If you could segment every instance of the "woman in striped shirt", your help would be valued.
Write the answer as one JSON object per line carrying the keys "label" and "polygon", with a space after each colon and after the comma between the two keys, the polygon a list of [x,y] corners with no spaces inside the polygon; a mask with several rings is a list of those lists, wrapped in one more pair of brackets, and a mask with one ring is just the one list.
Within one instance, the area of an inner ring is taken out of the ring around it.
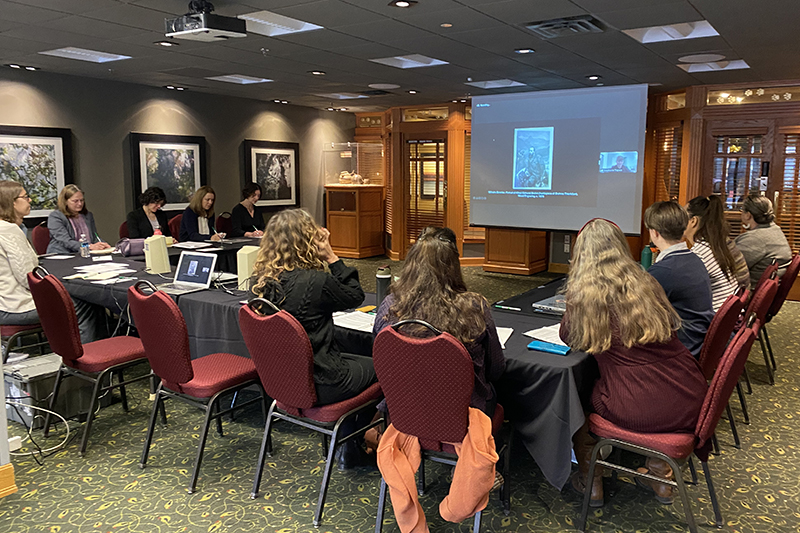
{"label": "woman in striped shirt", "polygon": [[729,237],[729,225],[725,219],[723,206],[719,196],[713,195],[708,197],[700,196],[691,200],[687,206],[690,219],[684,236],[691,246],[692,251],[702,260],[708,272],[711,284],[713,310],[717,311],[728,297],[736,292],[740,286],[749,286],[749,273],[743,256]]}

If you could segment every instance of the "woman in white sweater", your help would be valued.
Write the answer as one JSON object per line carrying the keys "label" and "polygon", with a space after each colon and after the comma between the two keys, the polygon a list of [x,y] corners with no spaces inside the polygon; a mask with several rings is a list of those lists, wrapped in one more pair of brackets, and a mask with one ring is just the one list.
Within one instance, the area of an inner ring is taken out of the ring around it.
{"label": "woman in white sweater", "polygon": [[29,214],[31,209],[30,197],[19,183],[12,181],[1,181],[0,186],[0,324],[17,325],[38,324],[38,315],[28,286],[27,275],[38,263],[37,255],[25,236],[21,228],[23,217]]}

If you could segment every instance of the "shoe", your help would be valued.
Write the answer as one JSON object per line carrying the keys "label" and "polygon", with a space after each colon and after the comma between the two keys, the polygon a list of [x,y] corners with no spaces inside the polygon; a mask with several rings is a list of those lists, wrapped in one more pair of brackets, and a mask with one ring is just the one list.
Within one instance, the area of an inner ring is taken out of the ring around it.
{"label": "shoe", "polygon": [[[593,478],[589,507],[594,508],[604,507],[604,500],[602,476],[594,476]],[[570,486],[573,491],[582,497],[585,495],[585,479],[583,475],[580,471],[576,471],[572,476],[570,482]]]}
{"label": "shoe", "polygon": [[[635,481],[638,487],[653,493],[658,502],[665,505],[672,505],[674,501],[673,490],[673,486],[648,479],[636,477]],[[664,461],[656,459],[648,458],[645,467],[638,468],[637,471],[644,474],[648,474],[668,480],[673,480],[673,472],[669,465]]]}
{"label": "shoe", "polygon": [[358,442],[348,441],[339,446],[335,454],[335,460],[340,471],[351,470],[360,467],[368,467],[377,468],[376,456],[373,454],[368,454]]}

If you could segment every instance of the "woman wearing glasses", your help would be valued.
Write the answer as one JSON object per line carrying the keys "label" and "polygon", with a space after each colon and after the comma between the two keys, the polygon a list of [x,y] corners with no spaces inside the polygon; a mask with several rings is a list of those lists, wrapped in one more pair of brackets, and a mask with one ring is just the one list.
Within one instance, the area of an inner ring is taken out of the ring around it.
{"label": "woman wearing glasses", "polygon": [[64,253],[71,254],[79,251],[81,235],[85,235],[88,240],[90,250],[103,250],[111,247],[99,238],[93,215],[87,209],[83,191],[74,184],[69,184],[62,189],[58,197],[58,209],[52,211],[48,217],[47,227],[50,233],[50,242],[47,248],[47,253]]}
{"label": "woman wearing glasses", "polygon": [[27,276],[38,264],[37,255],[21,229],[23,218],[31,212],[31,201],[22,185],[14,181],[1,181],[0,186],[0,325],[26,325],[38,323],[38,315],[28,285]]}

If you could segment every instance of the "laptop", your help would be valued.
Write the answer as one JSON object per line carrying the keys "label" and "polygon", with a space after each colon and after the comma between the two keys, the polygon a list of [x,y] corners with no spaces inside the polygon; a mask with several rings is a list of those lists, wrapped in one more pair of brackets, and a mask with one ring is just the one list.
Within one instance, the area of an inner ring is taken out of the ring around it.
{"label": "laptop", "polygon": [[217,254],[211,253],[205,253],[190,251],[182,251],[176,271],[174,279],[172,283],[158,285],[157,288],[171,295],[180,295],[198,291],[208,289],[212,280],[217,259]]}
{"label": "laptop", "polygon": [[562,316],[563,316],[566,310],[565,299],[564,295],[559,294],[554,296],[541,300],[532,304],[533,311]]}

